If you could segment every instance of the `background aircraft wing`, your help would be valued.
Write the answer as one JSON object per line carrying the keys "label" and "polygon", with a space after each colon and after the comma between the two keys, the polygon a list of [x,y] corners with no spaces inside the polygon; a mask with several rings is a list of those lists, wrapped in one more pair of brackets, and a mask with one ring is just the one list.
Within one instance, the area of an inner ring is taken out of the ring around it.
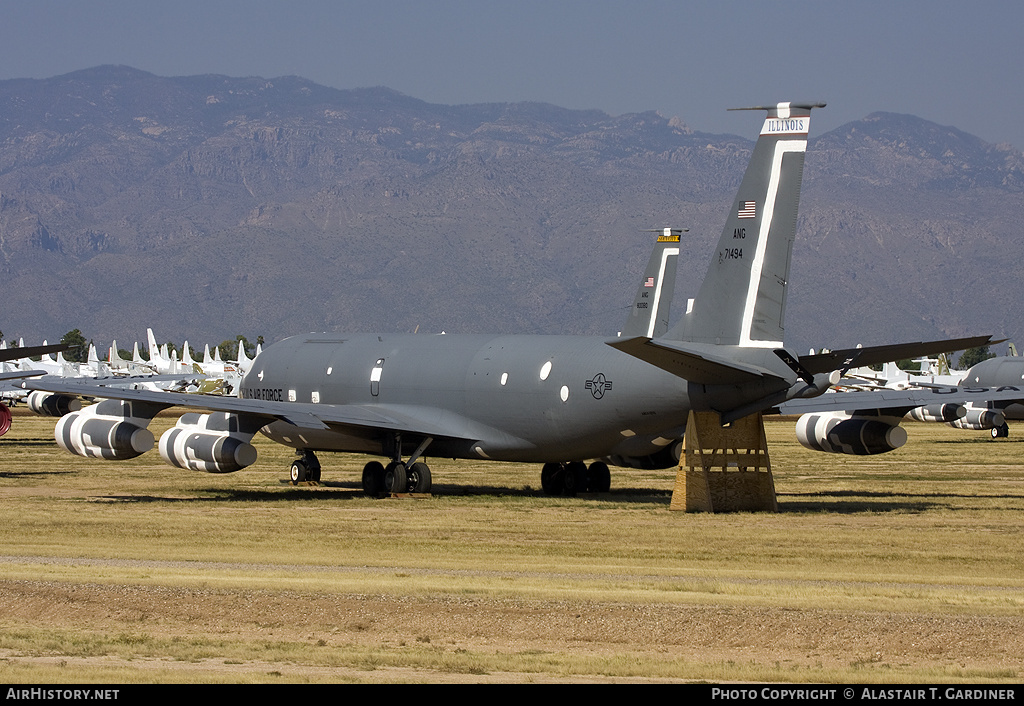
{"label": "background aircraft wing", "polygon": [[13,380],[46,375],[48,373],[43,370],[29,370],[27,371],[16,371],[4,373],[0,373],[0,381]]}
{"label": "background aircraft wing", "polygon": [[875,391],[826,393],[817,397],[792,399],[776,406],[765,412],[793,415],[817,412],[845,412],[879,416],[902,416],[908,411],[917,407],[942,403],[963,404],[974,401],[979,402],[1021,399],[1024,394],[1024,387],[1005,386],[996,388],[961,386],[930,386],[926,388],[915,388],[903,390],[880,389]]}

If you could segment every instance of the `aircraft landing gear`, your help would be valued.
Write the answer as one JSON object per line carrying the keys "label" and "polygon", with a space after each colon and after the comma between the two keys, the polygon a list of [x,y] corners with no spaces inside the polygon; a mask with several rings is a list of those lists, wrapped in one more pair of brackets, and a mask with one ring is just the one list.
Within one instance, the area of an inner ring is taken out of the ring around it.
{"label": "aircraft landing gear", "polygon": [[991,436],[993,439],[1000,438],[1004,438],[1008,437],[1009,431],[1008,424],[1004,422],[1003,424],[997,427],[993,427],[991,430]]}
{"label": "aircraft landing gear", "polygon": [[364,493],[370,496],[378,496],[390,494],[409,493],[425,494],[431,492],[432,482],[430,470],[426,464],[418,460],[427,447],[432,441],[432,437],[425,438],[406,463],[402,461],[399,454],[401,447],[400,435],[396,434],[391,444],[393,451],[393,460],[385,466],[379,462],[373,461],[366,464],[363,469],[362,482]]}
{"label": "aircraft landing gear", "polygon": [[301,453],[301,457],[292,463],[290,469],[290,481],[295,484],[308,481],[319,482],[321,477],[321,466],[319,461],[313,451],[304,448]]}
{"label": "aircraft landing gear", "polygon": [[408,492],[413,493],[429,493],[432,486],[432,480],[429,467],[424,462],[417,462],[409,466],[407,472],[407,480]]}
{"label": "aircraft landing gear", "polygon": [[541,483],[544,494],[551,495],[574,496],[580,492],[610,492],[610,470],[606,463],[598,461],[593,463],[588,468],[583,462],[555,463],[548,463],[543,466],[541,476]]}
{"label": "aircraft landing gear", "polygon": [[365,464],[362,475],[362,484],[365,495],[376,496],[403,493],[412,493],[425,494],[431,492],[432,482],[430,470],[427,464],[419,461],[409,465],[400,461],[392,461],[385,466],[379,462],[373,461]]}
{"label": "aircraft landing gear", "polygon": [[588,469],[588,492],[606,493],[610,491],[611,479],[609,466],[603,462],[599,461],[591,464]]}

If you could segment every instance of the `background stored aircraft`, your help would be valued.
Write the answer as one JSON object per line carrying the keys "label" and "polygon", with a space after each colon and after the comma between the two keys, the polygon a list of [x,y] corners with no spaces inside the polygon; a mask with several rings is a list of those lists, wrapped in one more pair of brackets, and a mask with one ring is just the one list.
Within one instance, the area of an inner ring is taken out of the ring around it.
{"label": "background stored aircraft", "polygon": [[964,384],[987,388],[993,388],[1001,393],[1016,392],[1019,396],[1015,399],[989,399],[968,404],[966,417],[951,423],[958,428],[978,430],[989,430],[993,438],[1007,437],[1009,433],[1008,420],[1024,420],[1024,358],[1014,355],[987,359],[971,367],[964,375]]}

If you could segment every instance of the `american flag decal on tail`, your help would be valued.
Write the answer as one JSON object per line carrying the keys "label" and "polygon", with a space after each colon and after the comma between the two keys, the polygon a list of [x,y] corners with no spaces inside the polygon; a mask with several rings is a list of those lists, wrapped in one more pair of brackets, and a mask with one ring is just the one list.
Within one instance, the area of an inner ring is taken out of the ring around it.
{"label": "american flag decal on tail", "polygon": [[740,201],[737,217],[741,219],[752,219],[756,217],[756,207],[754,201]]}

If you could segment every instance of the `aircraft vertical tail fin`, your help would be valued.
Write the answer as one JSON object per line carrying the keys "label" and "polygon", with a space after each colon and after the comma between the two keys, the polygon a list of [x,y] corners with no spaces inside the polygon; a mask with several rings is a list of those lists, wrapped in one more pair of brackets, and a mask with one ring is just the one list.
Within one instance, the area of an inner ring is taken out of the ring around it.
{"label": "aircraft vertical tail fin", "polygon": [[238,346],[237,364],[239,372],[243,374],[247,372],[251,364],[251,360],[247,356],[243,342],[239,339]]}
{"label": "aircraft vertical tail fin", "polygon": [[152,329],[147,327],[147,347],[150,358],[150,361],[156,361],[160,356],[160,352]]}
{"label": "aircraft vertical tail fin", "polygon": [[108,362],[113,368],[118,369],[126,368],[129,361],[124,360],[120,355],[116,340],[112,340],[108,353]]}
{"label": "aircraft vertical tail fin", "polygon": [[662,336],[668,329],[669,311],[674,292],[680,237],[684,229],[665,228],[655,232],[660,233],[639,287],[637,291],[633,307],[620,335],[624,337],[644,336],[651,338]]}
{"label": "aircraft vertical tail fin", "polygon": [[683,318],[664,338],[670,340],[763,348],[782,348],[784,340],[784,314],[792,246],[795,235],[797,213],[811,109],[825,105],[781,103],[744,110],[767,110],[767,116],[698,295]]}

